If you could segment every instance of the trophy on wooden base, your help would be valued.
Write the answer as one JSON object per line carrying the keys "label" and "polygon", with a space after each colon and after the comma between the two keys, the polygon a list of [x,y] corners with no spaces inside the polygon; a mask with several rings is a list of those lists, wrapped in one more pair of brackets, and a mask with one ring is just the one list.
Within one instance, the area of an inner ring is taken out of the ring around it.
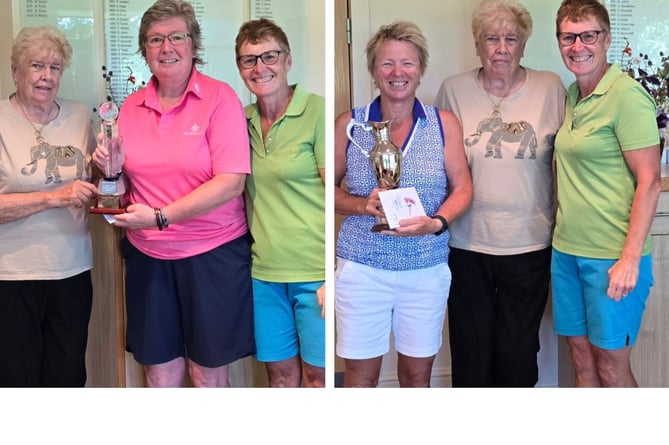
{"label": "trophy on wooden base", "polygon": [[112,143],[112,139],[117,135],[116,119],[119,113],[119,108],[111,99],[101,105],[99,109],[99,114],[102,119],[101,127],[103,136],[103,143],[107,150],[109,157],[105,165],[103,178],[99,181],[98,188],[97,203],[91,210],[92,213],[113,214],[124,213],[121,203],[122,198],[126,191],[125,183],[120,171],[114,171],[115,160],[118,155],[117,151]]}

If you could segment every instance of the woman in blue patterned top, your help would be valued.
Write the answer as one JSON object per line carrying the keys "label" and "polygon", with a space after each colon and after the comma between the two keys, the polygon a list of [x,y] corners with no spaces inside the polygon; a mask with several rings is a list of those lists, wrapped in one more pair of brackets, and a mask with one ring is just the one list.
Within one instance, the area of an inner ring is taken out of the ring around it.
{"label": "woman in blue patterned top", "polygon": [[[401,387],[429,387],[433,360],[441,345],[443,325],[451,277],[448,265],[448,221],[453,221],[469,207],[472,195],[471,177],[465,160],[461,127],[454,115],[423,104],[416,98],[416,90],[428,64],[427,40],[415,24],[403,20],[379,28],[366,47],[368,69],[380,94],[372,103],[341,114],[335,122],[335,211],[346,216],[338,236],[335,301],[337,332],[336,353],[345,360],[344,387],[373,387],[377,385],[383,356],[389,349],[389,334],[393,331],[398,358],[398,378]],[[379,190],[368,156],[375,143],[373,135],[356,125],[350,135],[347,128],[352,121],[359,124],[369,121],[391,121],[390,138],[402,151],[402,170],[400,187],[415,187],[427,215],[410,217],[400,221],[400,228],[371,233],[375,218],[384,216],[379,197]],[[349,135],[356,143],[350,144]]]}

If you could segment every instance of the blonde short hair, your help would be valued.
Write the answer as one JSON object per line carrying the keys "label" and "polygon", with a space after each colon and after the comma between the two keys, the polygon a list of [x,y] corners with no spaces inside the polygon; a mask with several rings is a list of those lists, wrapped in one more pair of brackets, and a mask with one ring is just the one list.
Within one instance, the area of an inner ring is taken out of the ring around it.
{"label": "blonde short hair", "polygon": [[413,45],[417,52],[419,60],[419,66],[421,74],[424,74],[427,68],[429,56],[427,42],[419,27],[411,21],[397,21],[390,24],[381,26],[375,34],[371,37],[366,46],[367,64],[369,73],[373,75],[373,70],[376,59],[376,52],[380,44],[386,41],[393,40],[407,42]]}

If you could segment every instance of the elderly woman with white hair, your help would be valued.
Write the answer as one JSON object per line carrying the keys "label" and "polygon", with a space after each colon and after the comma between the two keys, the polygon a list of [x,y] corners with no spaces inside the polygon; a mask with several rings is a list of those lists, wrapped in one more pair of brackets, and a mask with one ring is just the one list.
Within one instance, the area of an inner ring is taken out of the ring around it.
{"label": "elderly woman with white hair", "polygon": [[472,32],[481,67],[445,79],[439,91],[434,105],[454,112],[463,125],[465,150],[474,185],[473,200],[470,209],[449,227],[451,232],[449,265],[453,275],[448,306],[453,386],[484,387],[532,387],[538,382],[539,329],[547,300],[550,275],[551,237],[554,221],[552,160],[555,136],[563,120],[565,103],[565,90],[557,74],[530,69],[520,64],[532,27],[532,18],[525,6],[513,0],[483,0],[472,15]]}
{"label": "elderly woman with white hair", "polygon": [[90,158],[95,145],[86,105],[57,97],[63,72],[71,63],[72,49],[66,38],[53,27],[22,28],[14,41],[11,57],[11,73],[17,89],[8,99],[0,101],[0,296],[0,387],[82,387],[86,381],[85,355],[92,302],[91,269],[93,265],[91,241],[87,223],[88,202],[97,192],[91,181]]}

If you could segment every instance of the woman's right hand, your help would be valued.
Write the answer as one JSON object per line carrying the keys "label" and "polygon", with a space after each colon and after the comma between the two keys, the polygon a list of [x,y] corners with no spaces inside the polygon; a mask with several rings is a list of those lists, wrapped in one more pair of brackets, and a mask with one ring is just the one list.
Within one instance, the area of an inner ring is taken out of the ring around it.
{"label": "woman's right hand", "polygon": [[374,188],[371,193],[368,197],[365,203],[365,212],[370,215],[383,218],[385,217],[382,207],[381,201],[379,197],[380,188]]}
{"label": "woman's right hand", "polygon": [[[101,171],[105,174],[112,176],[121,171],[125,158],[125,154],[123,146],[123,142],[121,137],[115,137],[109,140],[109,147],[105,146],[103,133],[99,133],[97,137],[97,147],[93,154],[92,159]],[[110,149],[113,153],[113,161],[108,171],[106,170],[108,162],[110,162]]]}
{"label": "woman's right hand", "polygon": [[75,180],[75,181],[53,191],[55,201],[53,205],[60,208],[69,207],[79,208],[85,206],[97,193],[97,187],[88,182],[80,180]]}

